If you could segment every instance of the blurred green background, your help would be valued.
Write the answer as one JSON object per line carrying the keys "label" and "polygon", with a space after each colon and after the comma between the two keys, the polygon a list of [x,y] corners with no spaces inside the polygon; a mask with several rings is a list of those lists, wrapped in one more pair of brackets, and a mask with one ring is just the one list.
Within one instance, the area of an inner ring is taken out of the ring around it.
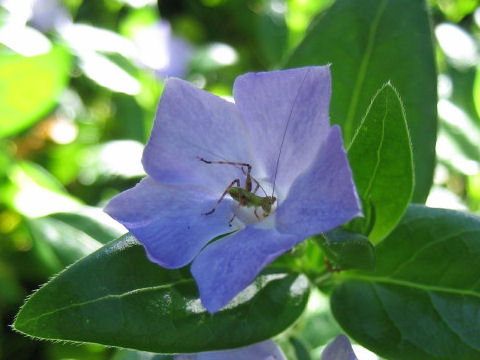
{"label": "blurred green background", "polygon": [[[0,318],[0,359],[115,359],[154,359],[153,355],[89,345],[78,346],[34,341],[12,332],[9,326],[26,296],[64,267],[126,232],[100,209],[115,194],[134,185],[143,174],[140,160],[144,143],[148,137],[165,77],[174,76],[183,78],[206,90],[228,97],[235,77],[245,72],[279,68],[307,31],[310,22],[334,1],[332,0],[168,0],[20,0],[0,0]],[[429,2],[433,21],[438,71],[439,120],[435,181],[426,205],[466,210],[480,214],[480,2],[476,0],[433,0]],[[288,353],[301,353],[302,349],[319,349],[340,330],[329,313],[327,300],[315,292],[306,313],[295,326],[278,340]]]}

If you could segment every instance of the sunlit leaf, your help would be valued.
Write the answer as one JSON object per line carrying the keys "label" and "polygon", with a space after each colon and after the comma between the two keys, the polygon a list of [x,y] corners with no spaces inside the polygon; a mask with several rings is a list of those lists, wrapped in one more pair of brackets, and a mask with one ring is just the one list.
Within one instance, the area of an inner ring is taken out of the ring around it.
{"label": "sunlit leaf", "polygon": [[3,54],[0,58],[0,137],[12,135],[23,130],[37,121],[55,105],[68,80],[70,65],[70,55],[63,47],[54,47],[51,51],[45,54],[31,57],[26,57],[16,54]]}
{"label": "sunlit leaf", "polygon": [[100,214],[95,211],[95,218],[87,213],[83,214],[77,213],[57,213],[44,217],[33,219],[27,219],[27,225],[31,234],[35,241],[47,244],[51,247],[63,266],[67,266],[79,259],[99,249],[103,244],[116,238],[126,231],[114,228],[103,219],[109,217],[105,214]]}
{"label": "sunlit leaf", "polygon": [[415,177],[415,187],[413,201],[422,202],[426,199],[432,182],[434,164],[436,129],[436,75],[429,16],[425,0],[338,0],[313,23],[305,38],[291,55],[284,67],[331,64],[333,92],[330,113],[332,122],[341,125],[347,146],[351,141],[357,128],[370,103],[371,98],[384,83],[391,81],[397,89],[404,103],[414,152]]}
{"label": "sunlit leaf", "polygon": [[24,162],[18,162],[11,166],[8,171],[8,176],[10,183],[6,185],[3,191],[3,200],[12,207],[24,215],[33,217],[47,215],[51,213],[63,211],[74,211],[79,209],[81,205],[81,201],[68,194],[58,181],[44,169],[34,163]]}
{"label": "sunlit leaf", "polygon": [[367,234],[373,243],[380,241],[392,230],[404,213],[410,201],[414,185],[414,180],[411,143],[403,106],[402,102],[395,88],[390,84],[386,84],[375,95],[356,133],[348,150],[348,155],[358,192],[363,204],[363,212],[367,223],[371,223]]}
{"label": "sunlit leaf", "polygon": [[478,5],[478,0],[431,0],[432,3],[439,7],[444,14],[450,21],[457,22],[461,20],[465,16],[471,13]]}

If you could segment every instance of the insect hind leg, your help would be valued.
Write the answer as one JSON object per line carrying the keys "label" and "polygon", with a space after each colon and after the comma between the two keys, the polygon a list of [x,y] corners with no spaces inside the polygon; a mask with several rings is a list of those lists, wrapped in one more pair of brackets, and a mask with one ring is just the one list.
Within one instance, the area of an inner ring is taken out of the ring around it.
{"label": "insect hind leg", "polygon": [[236,184],[239,188],[240,186],[240,180],[238,179],[234,179],[222,194],[220,198],[217,201],[215,205],[210,211],[202,213],[202,215],[210,215],[215,212],[216,209],[232,187]]}

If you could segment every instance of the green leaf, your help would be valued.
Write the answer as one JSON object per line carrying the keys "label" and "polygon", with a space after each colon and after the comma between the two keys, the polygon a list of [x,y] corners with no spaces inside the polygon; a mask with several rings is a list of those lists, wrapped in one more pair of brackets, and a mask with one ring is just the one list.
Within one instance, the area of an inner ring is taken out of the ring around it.
{"label": "green leaf", "polygon": [[111,221],[110,217],[104,213],[102,209],[87,207],[80,213],[71,213],[65,212],[55,213],[48,216],[49,219],[53,219],[69,226],[70,227],[81,231],[93,239],[103,244],[106,244],[126,232],[121,230],[115,221]]}
{"label": "green leaf", "polygon": [[293,336],[289,338],[289,342],[291,346],[292,346],[295,353],[295,356],[296,360],[312,360],[312,358],[310,355],[310,350],[307,344],[301,339],[297,337]]}
{"label": "green leaf", "polygon": [[478,5],[478,0],[459,0],[451,1],[433,0],[430,4],[438,6],[448,20],[456,23],[460,21],[467,15],[471,14],[475,9]]}
{"label": "green leaf", "polygon": [[81,205],[80,200],[70,195],[58,181],[47,171],[37,164],[25,161],[12,163],[8,170],[7,174],[10,181],[6,183],[6,185],[2,192],[2,199],[10,206],[20,213],[28,217],[34,217],[41,216],[56,212],[65,211],[78,211]]}
{"label": "green leaf", "polygon": [[67,84],[70,66],[70,55],[63,47],[54,47],[49,53],[31,57],[26,57],[16,54],[0,55],[0,137],[9,136],[23,130],[37,121],[51,109]]}
{"label": "green leaf", "polygon": [[[26,224],[34,241],[46,244],[51,247],[62,268],[93,252],[101,247],[102,243],[106,243],[120,236],[123,232],[116,229],[106,223],[102,222],[107,216],[98,212],[91,208],[91,213],[89,217],[88,212],[84,214],[72,213],[56,213],[45,217],[26,219]],[[96,220],[92,217],[96,215]]]}
{"label": "green leaf", "polygon": [[476,68],[476,73],[474,82],[473,87],[472,96],[473,94],[473,100],[477,113],[478,117],[480,117],[480,63]]}
{"label": "green leaf", "polygon": [[301,0],[286,0],[288,10],[285,14],[289,32],[289,45],[296,45],[301,41],[310,22],[314,17],[318,13],[329,7],[335,0],[309,0],[305,1]]}
{"label": "green leaf", "polygon": [[2,312],[5,305],[17,304],[22,298],[25,294],[23,289],[20,283],[17,278],[18,276],[10,266],[0,258],[0,313]]}
{"label": "green leaf", "polygon": [[279,61],[283,56],[286,50],[287,45],[288,31],[283,13],[280,14],[273,11],[263,10],[256,18],[256,32],[257,40],[259,45],[258,48],[261,53],[261,59],[267,64],[278,64]]}
{"label": "green leaf", "polygon": [[451,82],[451,93],[448,94],[448,98],[441,98],[438,103],[438,117],[440,121],[437,136],[437,159],[454,172],[458,172],[468,175],[474,174],[478,172],[480,156],[480,150],[478,145],[480,142],[480,122],[475,108],[475,104],[480,93],[475,93],[474,81],[477,68],[473,67],[458,69],[445,63],[445,72],[446,82]]}
{"label": "green leaf", "polygon": [[480,242],[480,219],[463,213],[450,210],[433,209],[421,206],[411,206],[397,228],[376,247],[377,267],[375,272],[345,272],[336,276],[338,281],[343,281],[334,291],[331,298],[331,305],[334,315],[342,327],[359,343],[382,356],[392,360],[439,359],[449,360],[480,359],[480,353]]}
{"label": "green leaf", "polygon": [[391,80],[397,88],[404,102],[408,124],[415,152],[414,156],[416,185],[413,200],[422,203],[427,197],[432,181],[434,165],[436,128],[436,75],[431,32],[427,7],[424,0],[338,0],[313,23],[304,40],[292,54],[285,67],[294,67],[317,64],[322,65],[331,63],[333,90],[330,111],[332,122],[342,125],[346,144],[350,143],[360,122],[370,103],[370,99],[383,84]]}
{"label": "green leaf", "polygon": [[182,353],[234,348],[258,342],[276,335],[287,327],[300,316],[306,304],[309,291],[307,279],[301,275],[273,272],[263,274],[223,310],[211,316],[201,305],[195,281],[182,270],[167,270],[147,261],[143,247],[130,235],[125,235],[71,266],[33,294],[18,313],[14,326],[16,330],[34,337],[45,339],[95,343],[159,353]]}
{"label": "green leaf", "polygon": [[[470,120],[474,120],[478,125],[480,120],[477,113],[475,106],[476,97],[475,96],[474,89],[477,71],[477,67],[458,68],[446,62],[440,66],[442,66],[442,74],[439,82],[443,89],[440,89],[439,94],[443,94],[440,99],[444,98],[452,103],[467,115]],[[442,117],[442,110],[438,109],[439,117]]]}
{"label": "green leaf", "polygon": [[112,104],[116,108],[115,122],[107,123],[108,129],[107,127],[108,133],[111,138],[121,139],[125,140],[130,139],[140,142],[144,142],[145,133],[147,133],[144,111],[140,106],[134,97],[120,93],[113,93],[111,98]]}
{"label": "green leaf", "polygon": [[328,259],[333,270],[340,270],[355,269],[370,270],[375,267],[375,249],[368,239],[363,235],[339,229],[314,237],[315,241],[320,245]]}
{"label": "green leaf", "polygon": [[[375,243],[383,239],[395,226],[401,218],[407,207],[411,198],[414,185],[411,144],[402,103],[396,90],[391,84],[387,83],[377,93],[373,99],[348,151],[348,156],[357,189],[363,204],[366,219],[373,222],[369,237],[371,241]],[[372,210],[375,214],[374,219],[368,215]]]}

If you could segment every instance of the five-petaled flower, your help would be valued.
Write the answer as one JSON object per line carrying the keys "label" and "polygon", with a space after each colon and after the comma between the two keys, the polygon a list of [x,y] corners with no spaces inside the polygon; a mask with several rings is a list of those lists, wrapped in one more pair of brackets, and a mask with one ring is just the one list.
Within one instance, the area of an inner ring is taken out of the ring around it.
{"label": "five-petaled flower", "polygon": [[[143,245],[150,260],[166,268],[180,268],[192,262],[191,271],[197,283],[202,303],[210,313],[217,312],[253,281],[259,272],[276,258],[309,236],[330,230],[361,214],[359,202],[338,126],[330,127],[328,114],[331,91],[330,68],[322,66],[258,73],[248,73],[237,78],[233,88],[234,104],[178,79],[168,79],[159,104],[151,136],[145,148],[142,161],[148,176],[135,186],[112,199],[105,209],[111,216],[126,226]],[[227,194],[213,213],[206,215],[216,204],[220,196],[234,179],[240,179],[241,186],[245,187],[246,167],[199,161],[203,158],[212,161],[242,162],[251,165],[251,176],[261,185],[256,194],[260,197],[275,195],[276,199],[270,214],[243,206],[237,210],[238,202]],[[211,243],[218,235],[230,234]],[[230,221],[235,213],[235,218],[230,227]]]}

